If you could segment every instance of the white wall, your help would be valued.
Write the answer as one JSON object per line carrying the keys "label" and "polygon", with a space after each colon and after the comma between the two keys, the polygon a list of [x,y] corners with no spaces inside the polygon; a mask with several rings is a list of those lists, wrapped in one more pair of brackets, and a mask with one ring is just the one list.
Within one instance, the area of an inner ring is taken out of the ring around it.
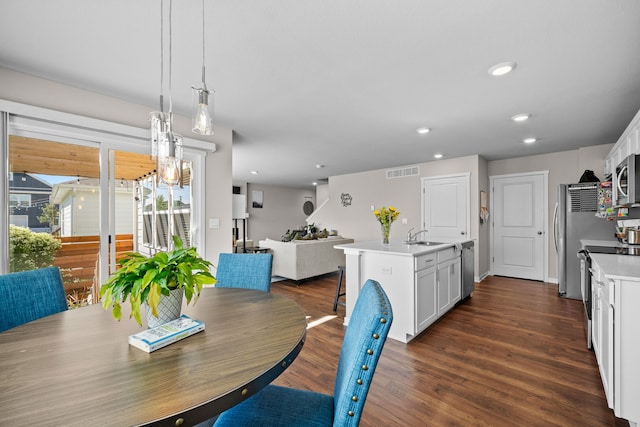
{"label": "white wall", "polygon": [[[149,112],[157,109],[157,105],[145,106],[106,96],[93,92],[64,85],[0,67],[0,98],[11,101],[137,127],[147,129]],[[232,227],[231,214],[231,194],[232,176],[231,165],[232,129],[215,126],[215,134],[211,136],[194,135],[191,131],[191,117],[174,115],[174,127],[176,131],[193,139],[198,139],[217,143],[217,152],[206,155],[205,166],[206,175],[205,182],[205,217],[203,223],[206,227],[206,246],[199,250],[206,259],[217,262],[219,252],[230,252],[231,245],[230,231]],[[219,218],[221,228],[214,229],[208,228],[209,218]]]}
{"label": "white wall", "polygon": [[[476,253],[488,252],[488,238],[480,236],[479,213],[479,173],[481,163],[486,170],[485,161],[476,156],[468,156],[459,158],[442,160],[417,164],[420,168],[420,175],[400,178],[386,179],[386,169],[329,177],[328,203],[313,216],[317,226],[329,229],[336,229],[340,235],[360,241],[380,239],[380,226],[373,214],[371,206],[377,207],[393,205],[400,213],[400,218],[391,226],[391,238],[404,238],[411,227],[416,231],[421,229],[422,217],[421,178],[464,173],[470,173],[470,239],[476,239]],[[488,269],[488,265],[478,265],[480,256],[476,255],[476,275],[483,275]],[[341,196],[344,192],[352,197],[352,204],[346,207],[341,204]],[[407,225],[402,224],[401,218],[407,218]],[[489,185],[484,181],[485,187]]]}
{"label": "white wall", "polygon": [[70,193],[70,199],[72,207],[72,233],[66,236],[87,236],[96,235],[99,230],[100,215],[99,206],[99,191],[92,192],[85,188],[78,191],[74,191]]}
{"label": "white wall", "polygon": [[[248,224],[248,239],[253,240],[255,244],[267,237],[279,241],[281,237],[288,229],[295,229],[306,225],[307,216],[303,210],[303,204],[309,200],[316,206],[316,196],[315,191],[296,188],[269,186],[249,183],[246,188],[249,217]],[[252,207],[252,191],[263,191],[263,208]]]}
{"label": "white wall", "polygon": [[[371,206],[394,205],[401,213],[400,218],[405,217],[408,223],[404,226],[399,219],[391,228],[391,238],[403,238],[410,228],[420,230],[421,208],[420,181],[422,177],[470,172],[471,238],[476,239],[475,254],[475,274],[481,278],[490,271],[490,223],[479,224],[479,194],[481,190],[486,191],[490,202],[489,176],[549,170],[549,221],[552,221],[557,195],[558,184],[577,182],[585,169],[593,170],[600,179],[604,180],[604,159],[614,144],[606,144],[551,154],[491,161],[475,156],[429,162],[418,164],[422,175],[386,180],[385,169],[330,177],[328,187],[328,204],[314,215],[314,220],[320,227],[337,230],[343,236],[353,238],[357,241],[377,239],[380,233],[379,226],[371,211]],[[556,254],[553,239],[549,239],[549,277],[557,277]],[[352,195],[352,205],[344,208],[340,202],[340,196],[343,192]]]}

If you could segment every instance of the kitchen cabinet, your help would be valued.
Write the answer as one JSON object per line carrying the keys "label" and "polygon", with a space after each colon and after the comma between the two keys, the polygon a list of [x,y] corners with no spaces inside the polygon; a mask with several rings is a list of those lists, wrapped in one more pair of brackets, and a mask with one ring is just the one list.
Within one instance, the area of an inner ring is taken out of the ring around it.
{"label": "kitchen cabinet", "polygon": [[437,306],[438,315],[442,315],[451,309],[461,298],[461,258],[454,248],[450,248],[445,250],[438,252],[437,281],[438,289],[438,308]]}
{"label": "kitchen cabinet", "polygon": [[422,331],[432,324],[439,317],[438,302],[437,265],[437,256],[435,252],[431,254],[425,255],[416,258],[415,287],[415,330],[417,334]]}
{"label": "kitchen cabinet", "polygon": [[345,251],[346,259],[347,295],[345,324],[351,314],[352,306],[363,283],[368,279],[376,280],[381,284],[390,301],[394,315],[394,319],[388,337],[406,343],[410,341],[454,307],[461,298],[461,252],[458,246],[452,243],[444,243],[431,246],[409,245],[392,242],[389,247],[382,247],[378,242],[361,242],[335,246]]}
{"label": "kitchen cabinet", "polygon": [[640,259],[629,259],[629,257],[612,255],[592,255],[593,335],[593,347],[597,361],[608,405],[617,417],[629,420],[631,425],[640,425],[640,363],[640,341],[638,337],[638,325],[640,325],[640,313],[637,309],[640,298]]}
{"label": "kitchen cabinet", "polygon": [[640,154],[640,111],[639,111],[622,134],[605,159],[605,175],[614,175],[616,168],[625,158],[632,154]]}
{"label": "kitchen cabinet", "polygon": [[613,409],[613,390],[612,385],[614,366],[613,359],[614,327],[614,302],[612,296],[613,291],[615,287],[613,282],[602,278],[599,270],[596,266],[594,277],[592,281],[593,309],[593,348],[597,359],[606,398],[609,407]]}
{"label": "kitchen cabinet", "polygon": [[636,309],[640,298],[640,282],[628,280],[615,280],[613,294],[614,306],[613,333],[611,346],[613,355],[613,376],[611,381],[613,388],[614,412],[617,416],[640,424],[640,363],[640,341],[638,337],[638,330],[640,323],[640,312]]}

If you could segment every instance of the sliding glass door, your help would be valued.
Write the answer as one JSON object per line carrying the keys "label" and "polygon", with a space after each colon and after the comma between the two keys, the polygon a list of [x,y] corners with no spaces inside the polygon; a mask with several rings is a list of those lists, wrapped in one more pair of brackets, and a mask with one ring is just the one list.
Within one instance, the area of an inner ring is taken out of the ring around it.
{"label": "sliding glass door", "polygon": [[0,164],[0,176],[4,176],[0,189],[0,199],[6,200],[4,210],[0,214],[0,227],[8,232],[0,232],[0,274],[55,265],[61,268],[70,305],[76,305],[97,302],[99,287],[117,267],[117,262],[125,252],[138,251],[148,255],[171,248],[172,236],[178,235],[186,246],[204,244],[203,206],[200,202],[194,210],[194,193],[200,201],[204,193],[204,159],[206,152],[198,141],[186,139],[181,182],[169,188],[156,179],[156,162],[151,158],[148,130],[76,116],[0,100],[0,154],[9,161]]}
{"label": "sliding glass door", "polygon": [[53,265],[60,268],[70,306],[82,305],[96,300],[97,266],[99,258],[100,236],[100,185],[99,149],[96,143],[87,142],[74,144],[57,141],[10,135],[9,140],[9,272],[29,270]]}

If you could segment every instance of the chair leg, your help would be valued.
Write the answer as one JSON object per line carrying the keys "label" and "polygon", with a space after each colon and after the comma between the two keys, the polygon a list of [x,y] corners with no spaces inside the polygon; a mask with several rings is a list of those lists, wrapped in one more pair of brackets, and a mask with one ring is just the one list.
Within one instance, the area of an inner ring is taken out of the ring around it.
{"label": "chair leg", "polygon": [[339,301],[339,298],[346,295],[346,291],[341,293],[341,288],[344,274],[345,268],[344,266],[338,266],[338,273],[339,273],[337,282],[335,298],[334,297],[333,311],[336,312],[338,304],[345,306],[344,302]]}

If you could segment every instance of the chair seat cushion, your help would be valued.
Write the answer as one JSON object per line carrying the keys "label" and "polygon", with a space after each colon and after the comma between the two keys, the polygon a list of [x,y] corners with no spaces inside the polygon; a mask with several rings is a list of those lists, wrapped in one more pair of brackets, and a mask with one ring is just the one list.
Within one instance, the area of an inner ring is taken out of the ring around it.
{"label": "chair seat cushion", "polygon": [[306,427],[329,427],[333,425],[334,411],[334,402],[332,396],[314,392],[283,387],[273,385],[269,385],[245,401],[222,413],[214,424],[215,427],[239,427],[244,426],[261,427],[287,426]]}

